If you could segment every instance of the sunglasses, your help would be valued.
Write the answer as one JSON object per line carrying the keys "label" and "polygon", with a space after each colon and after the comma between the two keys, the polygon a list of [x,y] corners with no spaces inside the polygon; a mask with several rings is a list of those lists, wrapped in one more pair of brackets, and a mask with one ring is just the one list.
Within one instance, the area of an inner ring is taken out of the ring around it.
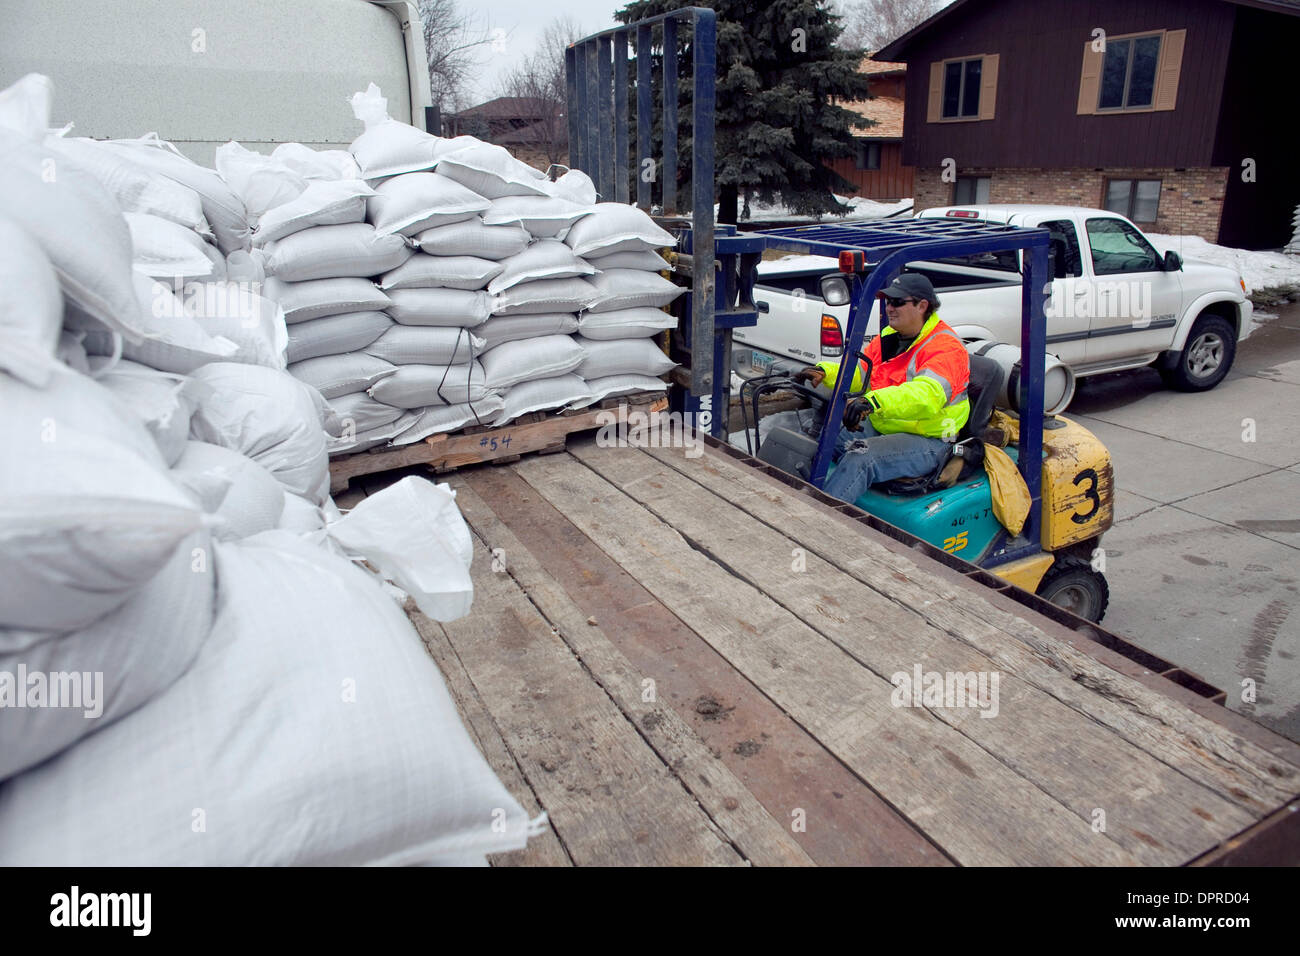
{"label": "sunglasses", "polygon": [[904,305],[911,304],[918,302],[920,300],[913,298],[909,298],[883,297],[886,305],[893,308],[899,308]]}

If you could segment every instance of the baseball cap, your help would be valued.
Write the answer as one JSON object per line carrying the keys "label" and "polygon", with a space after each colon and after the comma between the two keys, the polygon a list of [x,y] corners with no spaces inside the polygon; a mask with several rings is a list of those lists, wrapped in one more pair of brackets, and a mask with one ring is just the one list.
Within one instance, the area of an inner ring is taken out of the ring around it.
{"label": "baseball cap", "polygon": [[938,308],[939,302],[933,286],[928,278],[918,273],[903,273],[896,277],[889,286],[877,293],[877,298],[914,298],[927,300],[933,306]]}

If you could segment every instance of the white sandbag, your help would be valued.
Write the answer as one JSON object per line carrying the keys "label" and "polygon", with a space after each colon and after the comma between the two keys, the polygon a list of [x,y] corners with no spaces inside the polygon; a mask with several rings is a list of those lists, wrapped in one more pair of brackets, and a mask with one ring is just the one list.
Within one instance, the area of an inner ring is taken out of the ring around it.
{"label": "white sandbag", "polygon": [[43,386],[49,379],[51,359],[59,345],[63,313],[63,303],[58,277],[49,259],[37,241],[16,223],[0,215],[0,372],[7,372],[34,386]]}
{"label": "white sandbag", "polygon": [[476,218],[490,206],[488,201],[457,183],[436,173],[417,172],[393,177],[378,185],[373,196],[367,200],[367,219],[380,234],[400,233],[411,237],[430,228]]}
{"label": "white sandbag", "polygon": [[393,119],[387,114],[387,102],[373,81],[364,92],[355,93],[349,100],[355,117],[364,123],[366,129],[348,148],[356,161],[364,178],[373,179],[432,168],[436,161],[439,138]]}
{"label": "white sandbag", "polygon": [[118,155],[168,177],[195,191],[199,195],[204,215],[212,228],[219,248],[224,253],[249,248],[249,227],[242,201],[214,170],[198,165],[184,156],[170,143],[159,139],[155,132],[138,139],[111,140],[100,144]]}
{"label": "white sandbag", "polygon": [[627,251],[653,250],[677,244],[672,234],[658,226],[647,213],[635,206],[610,202],[592,205],[590,215],[578,220],[566,235],[565,241],[578,256],[596,257]]}
{"label": "white sandbag", "polygon": [[120,348],[121,357],[158,370],[186,375],[207,363],[232,360],[239,346],[223,337],[210,335],[196,320],[186,314],[182,301],[175,296],[172,287],[136,272],[133,277],[138,299],[136,310],[146,316],[149,326],[143,340],[116,342],[112,333],[104,331],[87,331],[83,343],[90,355],[112,355]]}
{"label": "white sandbag", "polygon": [[319,503],[328,496],[329,476],[318,402],[323,406],[320,396],[289,374],[260,366],[214,363],[195,371],[194,378],[211,389],[211,393],[200,397],[191,425],[191,437],[241,452],[266,468],[288,490]]}
{"label": "white sandbag", "polygon": [[580,170],[570,169],[553,182],[545,184],[548,194],[563,199],[585,206],[590,206],[596,204],[598,196],[595,186],[589,175]]}
{"label": "white sandbag", "polygon": [[587,356],[577,370],[577,374],[588,380],[614,375],[633,374],[656,376],[665,374],[677,365],[649,338],[633,338],[599,341],[576,335],[575,340],[587,351]]}
{"label": "white sandbag", "polygon": [[678,285],[656,273],[633,269],[612,269],[600,273],[588,280],[597,291],[599,298],[589,307],[591,312],[608,312],[643,307],[661,307],[670,303],[685,291],[685,287]]}
{"label": "white sandbag", "polygon": [[417,252],[405,262],[382,276],[377,284],[387,292],[397,289],[418,288],[444,288],[471,291],[481,290],[505,268],[504,264],[495,261],[466,255],[450,256],[433,256]]}
{"label": "white sandbag", "polygon": [[272,156],[266,156],[248,149],[233,140],[215,148],[215,168],[243,203],[250,226],[255,227],[265,213],[298,197],[307,187],[307,179]]}
{"label": "white sandbag", "polygon": [[397,446],[414,443],[432,435],[454,431],[470,425],[489,425],[504,408],[504,400],[494,392],[475,402],[450,405],[433,405],[423,410],[413,425],[391,442]]}
{"label": "white sandbag", "polygon": [[391,302],[387,310],[394,320],[404,325],[473,328],[485,322],[491,314],[492,299],[486,292],[439,288],[396,289],[388,294]]}
{"label": "white sandbag", "polygon": [[[215,578],[209,535],[200,529],[174,547],[157,572],[141,584],[120,606],[81,629],[64,633],[0,630],[0,671],[15,680],[11,690],[29,706],[16,706],[13,698],[5,702],[0,727],[0,780],[36,765],[95,732],[101,731],[169,689],[190,667],[208,637],[214,616]],[[42,697],[32,700],[33,684],[43,684]]]}
{"label": "white sandbag", "polygon": [[284,509],[278,526],[279,530],[300,536],[307,535],[319,535],[323,537],[327,522],[325,514],[322,508],[303,498],[287,492],[283,494],[284,502]]}
{"label": "white sandbag", "polygon": [[210,234],[211,229],[204,215],[200,197],[193,189],[138,164],[90,139],[50,135],[44,141],[45,147],[55,154],[75,161],[102,183],[124,213],[138,213],[158,216],[203,234]]}
{"label": "white sandbag", "polygon": [[125,213],[125,217],[131,234],[133,268],[140,274],[158,279],[176,280],[202,279],[213,275],[215,269],[213,259],[205,251],[206,243],[194,231],[169,220],[147,214]]}
{"label": "white sandbag", "polygon": [[464,328],[395,325],[364,349],[367,353],[395,364],[431,364],[438,365],[467,363],[483,351],[483,341]]}
{"label": "white sandbag", "polygon": [[294,377],[316,389],[321,396],[328,400],[350,393],[365,390],[398,370],[395,365],[361,352],[351,354],[327,356],[306,360],[290,365],[288,370]]}
{"label": "white sandbag", "polygon": [[361,433],[392,423],[402,416],[405,409],[389,405],[374,399],[365,392],[357,392],[333,398],[330,403],[339,416],[344,432]]}
{"label": "white sandbag", "polygon": [[517,255],[504,260],[502,272],[488,284],[487,289],[490,294],[497,295],[520,284],[532,281],[594,275],[596,270],[575,255],[564,243],[554,239],[541,239]]}
{"label": "white sandbag", "polygon": [[178,544],[200,526],[201,514],[185,494],[172,483],[155,442],[139,419],[108,389],[69,368],[56,365],[45,388],[35,388],[0,374],[0,448],[0,553],[0,628],[64,631],[81,628],[114,609],[160,570]]}
{"label": "white sandbag", "polygon": [[370,344],[393,325],[391,318],[384,312],[371,311],[333,315],[294,324],[289,328],[286,358],[290,364],[317,357],[358,351]]}
{"label": "white sandbag", "polygon": [[49,77],[36,73],[28,73],[4,90],[0,90],[0,130],[15,134],[34,142],[40,140],[50,123],[50,114],[53,97],[53,85]]}
{"label": "white sandbag", "polygon": [[72,161],[51,154],[40,145],[0,131],[0,210],[38,243],[57,273],[63,294],[93,319],[126,336],[138,338],[143,330],[131,278],[131,236],[124,217],[97,178]]}
{"label": "white sandbag", "polygon": [[468,255],[491,260],[500,260],[524,251],[530,240],[530,235],[520,226],[486,226],[479,217],[423,230],[414,237],[425,253],[436,256]]}
{"label": "white sandbag", "polygon": [[413,247],[401,236],[380,234],[366,222],[319,226],[294,233],[266,247],[265,267],[267,274],[288,283],[341,277],[367,277],[387,272],[395,268],[415,253]]}
{"label": "white sandbag", "polygon": [[671,270],[670,264],[656,252],[648,250],[618,252],[598,257],[585,257],[588,264],[601,272],[613,269],[637,269],[654,272]]}
{"label": "white sandbag", "polygon": [[492,315],[501,315],[559,312],[577,312],[585,309],[599,298],[600,294],[590,282],[582,278],[560,278],[529,281],[509,289],[493,298]]}
{"label": "white sandbag", "polygon": [[329,536],[353,556],[365,560],[409,594],[424,615],[443,622],[459,619],[469,612],[474,592],[469,570],[473,554],[473,538],[455,502],[455,494],[447,484],[436,485],[425,478],[410,475],[359,502],[350,512],[330,525]]}
{"label": "white sandbag", "polygon": [[504,343],[483,353],[480,359],[484,369],[488,387],[497,390],[503,390],[525,380],[555,377],[573,371],[581,364],[587,355],[580,344],[570,335],[557,334]]}
{"label": "white sandbag", "polygon": [[328,441],[328,452],[331,458],[355,453],[379,446],[386,446],[415,424],[419,417],[418,411],[407,410],[397,419],[391,423],[374,428],[364,432],[355,433],[348,431]]}
{"label": "white sandbag", "polygon": [[475,362],[456,365],[433,365],[411,364],[399,366],[393,374],[385,377],[368,388],[369,396],[388,405],[409,409],[420,409],[426,406],[462,404],[482,401],[494,392],[487,386],[485,373],[481,362]]}
{"label": "white sandbag", "polygon": [[587,380],[587,385],[591,393],[591,400],[587,402],[575,402],[573,408],[583,407],[607,398],[639,393],[667,391],[667,383],[653,376],[634,374],[608,376]]}
{"label": "white sandbag", "polygon": [[183,452],[188,438],[190,420],[194,407],[193,399],[185,390],[186,376],[164,372],[124,359],[97,376],[96,380],[111,392],[139,418],[154,439],[163,459],[169,466],[174,465]]}
{"label": "white sandbag", "polygon": [[587,338],[598,340],[652,336],[666,329],[675,328],[678,323],[677,318],[659,309],[647,307],[639,307],[605,312],[591,312],[583,314],[579,320],[579,331]]}
{"label": "white sandbag", "polygon": [[554,237],[564,232],[577,221],[591,212],[590,207],[551,196],[508,196],[493,201],[488,211],[483,214],[483,222],[488,225],[520,224],[531,236],[538,239]]}
{"label": "white sandbag", "polygon": [[486,143],[477,143],[440,156],[437,167],[439,174],[457,182],[483,197],[492,200],[508,196],[546,196],[545,180],[537,177],[535,171],[525,163],[516,159],[503,147]]}
{"label": "white sandbag", "polygon": [[528,412],[555,409],[574,403],[590,403],[591,391],[581,377],[575,374],[566,375],[520,383],[510,388],[503,396],[504,408],[493,424],[498,426],[503,425]]}
{"label": "white sandbag", "polygon": [[486,351],[506,342],[560,333],[569,334],[578,331],[579,319],[574,313],[556,312],[511,315],[494,317],[474,329],[475,334],[484,340]]}
{"label": "white sandbag", "polygon": [[[403,613],[372,576],[316,545],[280,531],[215,547],[219,608],[210,636],[187,673],[155,701],[0,789],[0,864],[87,866],[413,864],[453,854],[501,852],[525,845],[527,816],[497,780],[466,732],[436,666]],[[191,827],[196,807],[204,811],[203,833]]]}
{"label": "white sandbag", "polygon": [[263,245],[315,226],[346,224],[364,222],[367,200],[375,191],[360,178],[336,181],[321,180],[309,182],[303,192],[291,201],[267,211],[260,219],[251,239],[255,246]]}
{"label": "white sandbag", "polygon": [[181,454],[171,470],[174,480],[193,495],[205,513],[218,519],[211,532],[219,540],[236,540],[278,527],[285,504],[286,493],[275,477],[257,462],[237,451],[206,442],[192,440],[183,444]]}
{"label": "white sandbag", "polygon": [[283,309],[285,321],[290,324],[339,313],[385,310],[391,303],[388,296],[368,280],[354,277],[309,280],[304,282],[285,282],[276,278],[268,278],[263,292]]}
{"label": "white sandbag", "polygon": [[275,146],[270,157],[295,172],[310,183],[314,181],[341,181],[362,179],[360,169],[354,157],[347,150],[317,150],[297,142],[289,142]]}
{"label": "white sandbag", "polygon": [[[58,361],[87,376],[96,377],[90,365],[90,361],[83,344],[85,333],[63,329],[60,334],[55,356]],[[21,374],[10,373],[21,380],[34,385],[43,386],[48,375],[48,369],[43,365],[39,375],[29,368]],[[110,367],[120,359],[120,355],[110,357],[98,360]]]}
{"label": "white sandbag", "polygon": [[263,288],[263,284],[231,281],[188,283],[184,290],[184,312],[192,318],[209,334],[235,343],[237,350],[228,360],[236,362],[261,365],[283,370],[286,365],[288,338],[284,312],[276,302],[255,291]]}

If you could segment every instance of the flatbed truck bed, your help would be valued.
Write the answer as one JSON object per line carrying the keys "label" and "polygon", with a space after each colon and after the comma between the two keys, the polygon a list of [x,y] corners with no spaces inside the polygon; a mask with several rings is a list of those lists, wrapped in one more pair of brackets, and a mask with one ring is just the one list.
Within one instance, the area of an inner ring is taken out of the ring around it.
{"label": "flatbed truck bed", "polygon": [[[1159,865],[1294,861],[1300,851],[1300,748],[1132,660],[873,529],[810,489],[779,481],[715,443],[693,458],[679,448],[599,448],[591,436],[570,435],[567,449],[501,466],[477,465],[447,475],[475,538],[473,609],[465,619],[438,625],[407,606],[484,754],[513,794],[534,814],[545,811],[550,825],[523,850],[493,859],[495,865]],[[992,707],[896,706],[894,674],[912,674],[920,672],[999,674]],[[341,507],[396,479],[390,472],[356,478]]]}

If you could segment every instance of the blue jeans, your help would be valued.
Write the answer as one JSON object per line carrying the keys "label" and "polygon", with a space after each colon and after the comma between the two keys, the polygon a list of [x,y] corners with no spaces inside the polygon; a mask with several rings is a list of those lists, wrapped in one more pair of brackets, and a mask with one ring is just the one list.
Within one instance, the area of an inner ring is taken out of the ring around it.
{"label": "blue jeans", "polygon": [[[838,466],[824,485],[824,492],[851,504],[871,485],[896,478],[929,475],[949,456],[951,444],[940,439],[905,433],[880,435],[864,416],[860,431],[855,432],[841,427],[836,443],[833,457]],[[854,441],[861,444],[849,447]]]}

